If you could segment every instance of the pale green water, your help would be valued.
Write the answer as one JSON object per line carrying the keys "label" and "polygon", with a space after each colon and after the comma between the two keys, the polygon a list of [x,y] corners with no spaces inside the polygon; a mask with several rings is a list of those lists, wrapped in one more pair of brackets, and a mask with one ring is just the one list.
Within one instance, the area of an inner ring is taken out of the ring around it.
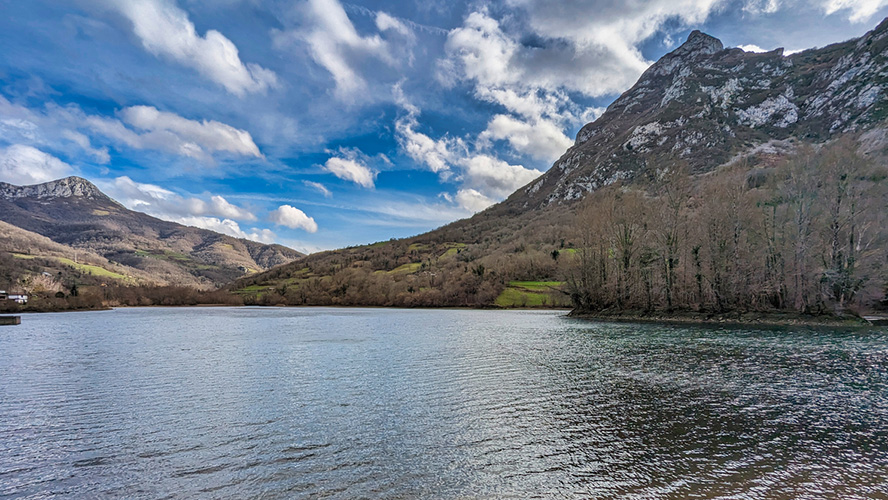
{"label": "pale green water", "polygon": [[0,328],[0,497],[239,498],[476,498],[888,498],[888,331],[732,330],[581,322],[553,312],[439,310],[198,308],[194,309],[140,309],[24,316],[22,326]]}

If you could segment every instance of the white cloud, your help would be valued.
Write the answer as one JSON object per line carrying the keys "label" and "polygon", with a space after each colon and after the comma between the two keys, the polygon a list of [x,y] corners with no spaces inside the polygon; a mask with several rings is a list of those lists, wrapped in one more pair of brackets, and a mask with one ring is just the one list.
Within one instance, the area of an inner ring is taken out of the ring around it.
{"label": "white cloud", "polygon": [[115,178],[114,183],[106,187],[110,195],[130,209],[145,212],[160,218],[179,222],[185,218],[193,217],[202,218],[213,216],[221,217],[228,220],[232,219],[253,221],[257,220],[256,216],[246,209],[233,205],[220,195],[212,195],[208,201],[193,197],[186,198],[157,185],[144,183],[138,183],[125,176]]}
{"label": "white cloud", "polygon": [[82,152],[87,154],[90,159],[104,164],[111,160],[107,148],[94,148],[90,143],[90,138],[74,129],[83,121],[79,119],[71,120],[71,108],[61,108],[53,104],[47,104],[44,110],[32,110],[20,105],[12,103],[0,94],[0,135],[6,142],[26,144],[36,147],[47,146],[64,152],[70,156],[75,156]]}
{"label": "white cloud", "polygon": [[461,153],[466,151],[465,144],[459,139],[444,138],[436,140],[416,130],[419,125],[418,116],[420,112],[419,108],[409,102],[403,93],[399,83],[392,88],[395,102],[406,111],[405,115],[397,120],[395,126],[396,136],[400,146],[414,161],[426,166],[433,172],[441,174],[446,173],[457,160]]}
{"label": "white cloud", "polygon": [[[558,31],[546,17],[537,15],[536,7],[531,1],[522,6],[529,11],[530,27],[543,43],[531,46],[520,43],[521,33],[506,33],[499,22],[483,10],[469,15],[462,26],[451,31],[445,46],[447,57],[443,66],[444,78],[474,82],[477,93],[484,95],[492,89],[511,89],[520,93],[538,89],[553,92],[560,89],[579,92],[588,96],[596,97],[619,92],[630,86],[649,65],[634,45],[643,39],[637,35],[626,41],[624,33],[604,33],[618,29],[614,27],[586,25],[572,32]],[[553,25],[563,24],[568,30],[577,18],[593,20],[599,17],[572,13],[569,20],[559,19]],[[566,9],[563,5],[552,5],[552,9],[558,11]],[[596,31],[600,36],[590,37]]]}
{"label": "white cloud", "polygon": [[753,44],[749,44],[745,45],[741,45],[737,47],[746,52],[761,53],[768,52],[767,50]]}
{"label": "white cloud", "polygon": [[170,112],[162,111],[150,106],[132,106],[120,110],[117,118],[87,114],[79,107],[73,104],[63,107],[50,103],[41,110],[33,110],[14,104],[0,95],[0,134],[6,142],[28,144],[36,147],[47,146],[63,151],[70,157],[84,152],[91,160],[104,164],[110,161],[108,147],[93,147],[93,140],[106,138],[131,148],[163,151],[212,163],[214,154],[224,154],[264,158],[249,132],[214,120],[191,120]]}
{"label": "white cloud", "polygon": [[557,125],[551,121],[540,119],[528,122],[506,115],[500,114],[491,119],[486,129],[479,137],[482,141],[487,139],[500,140],[506,140],[514,150],[539,160],[552,162],[562,155],[567,149],[573,145],[573,141],[567,137]]}
{"label": "white cloud", "polygon": [[263,92],[278,85],[278,79],[274,72],[255,64],[245,64],[241,61],[237,47],[227,38],[216,30],[208,30],[203,38],[197,34],[194,24],[190,21],[186,12],[179,8],[170,0],[133,0],[129,1],[111,1],[107,3],[132,22],[133,30],[145,49],[155,55],[171,59],[185,66],[191,67],[207,78],[224,87],[228,92],[240,96],[253,92]]}
{"label": "white cloud", "polygon": [[121,121],[117,119],[84,114],[78,110],[69,110],[70,122],[80,121],[80,124],[91,131],[136,149],[150,149],[163,151],[208,162],[212,160],[212,155],[220,152],[259,158],[263,157],[251,136],[248,132],[217,121],[209,120],[200,121],[187,119],[174,113],[161,111],[151,106],[131,106],[120,111]]}
{"label": "white cloud", "polygon": [[238,223],[230,219],[222,219],[211,217],[186,216],[186,217],[173,218],[169,220],[185,225],[196,227],[213,231],[238,238],[248,239],[254,241],[267,244],[275,242],[276,234],[270,230],[266,229],[252,228],[248,232],[242,229]]}
{"label": "white cloud", "polygon": [[744,11],[754,14],[772,14],[778,11],[780,7],[780,2],[777,0],[747,0],[743,8]]}
{"label": "white cloud", "polygon": [[272,230],[266,229],[252,228],[248,234],[247,232],[247,239],[267,244],[273,243],[277,240],[277,236]]}
{"label": "white cloud", "polygon": [[467,188],[467,189],[459,189],[454,199],[459,206],[471,212],[478,212],[483,210],[494,204],[496,201],[484,195],[475,189]]}
{"label": "white cloud", "polygon": [[[446,138],[436,140],[417,131],[419,109],[404,98],[400,88],[395,86],[396,101],[408,112],[396,122],[396,133],[398,141],[405,153],[417,162],[433,171],[460,182],[461,187],[455,198],[445,198],[470,211],[480,210],[507,196],[543,173],[538,170],[510,164],[483,152],[470,152],[462,140]],[[503,115],[501,120],[493,119],[492,124],[475,142],[478,146],[491,139],[508,139],[509,132],[515,132],[514,146],[529,151],[533,147],[540,147],[545,154],[555,154],[555,148],[538,141],[532,134],[540,132],[543,136],[541,141],[552,140],[559,141],[557,128],[546,129],[544,124],[535,128],[514,118]],[[559,146],[558,155],[567,148]],[[454,169],[458,175],[453,177]]]}
{"label": "white cloud", "polygon": [[314,233],[318,230],[318,226],[314,219],[308,216],[301,210],[289,205],[282,205],[278,208],[270,213],[270,220],[276,224],[288,227],[292,229],[302,229],[310,233]]}
{"label": "white cloud", "polygon": [[324,169],[333,174],[338,178],[353,182],[367,188],[374,188],[374,183],[375,173],[368,167],[357,157],[346,158],[338,157],[330,157],[324,165]]}
{"label": "white cloud", "polygon": [[[600,110],[585,109],[572,101],[568,93],[575,92],[594,97],[621,91],[633,83],[649,64],[631,43],[620,50],[610,48],[601,41],[576,40],[556,33],[529,33],[540,39],[538,44],[521,43],[522,32],[508,33],[501,22],[490,16],[485,8],[469,14],[462,26],[451,31],[446,42],[446,57],[439,64],[439,76],[444,82],[465,81],[474,84],[474,95],[477,99],[502,106],[510,114],[496,114],[480,137],[483,144],[492,140],[505,140],[516,153],[549,162],[557,159],[572,143],[565,133],[567,129],[586,123],[590,117],[600,115]],[[533,30],[533,12],[529,12],[529,21]],[[518,6],[529,11],[527,4]]]}
{"label": "white cloud", "polygon": [[121,115],[126,123],[136,128],[157,134],[170,134],[178,138],[182,148],[195,148],[206,153],[227,152],[241,155],[262,158],[261,153],[248,132],[217,121],[207,120],[200,121],[186,119],[174,113],[160,111],[150,106],[132,106],[122,110]]}
{"label": "white cloud", "polygon": [[533,169],[528,169],[520,165],[513,165],[488,155],[479,154],[468,158],[464,161],[464,169],[465,185],[483,191],[499,198],[503,198],[543,174],[543,172]]}
{"label": "white cloud", "polygon": [[396,132],[399,143],[406,153],[415,161],[428,167],[432,172],[441,173],[449,170],[454,159],[453,149],[463,149],[460,139],[451,139],[445,138],[437,140],[433,139],[427,135],[415,130],[418,125],[416,118],[410,115],[399,119],[396,123]]}
{"label": "white cloud", "polygon": [[402,21],[384,12],[376,12],[375,19],[375,23],[380,32],[392,30],[408,38],[413,39],[416,37],[415,36],[410,28]]}
{"label": "white cloud", "polygon": [[144,212],[164,220],[217,232],[238,238],[242,238],[267,244],[276,241],[276,234],[269,229],[259,228],[243,229],[236,220],[256,221],[257,217],[247,210],[232,204],[220,195],[211,195],[208,201],[192,197],[186,198],[160,186],[144,183],[138,183],[126,176],[115,178],[114,183],[103,186],[106,191],[125,206],[133,210]]}
{"label": "white cloud", "polygon": [[208,213],[216,214],[225,217],[243,220],[256,220],[256,217],[250,212],[242,208],[235,206],[219,195],[212,195],[207,208]]}
{"label": "white cloud", "polygon": [[453,221],[471,214],[471,212],[453,205],[453,197],[442,196],[450,203],[430,203],[421,199],[411,200],[401,196],[394,200],[382,201],[371,206],[364,206],[357,209],[377,216],[361,220],[368,225],[405,228],[410,227],[427,230]]}
{"label": "white cloud", "polygon": [[302,8],[304,28],[290,31],[274,31],[275,44],[280,48],[299,42],[307,44],[314,61],[330,73],[335,83],[335,95],[342,101],[355,102],[366,93],[367,84],[361,67],[380,62],[389,67],[397,67],[402,60],[412,61],[410,49],[416,37],[405,24],[390,15],[380,12],[375,15],[375,24],[379,31],[397,36],[402,43],[393,45],[379,34],[361,36],[338,0],[309,0]]}
{"label": "white cloud", "polygon": [[92,148],[89,137],[84,134],[74,130],[62,130],[61,134],[63,138],[68,140],[77,145],[99,163],[106,164],[110,162],[110,156],[107,147],[101,148]]}
{"label": "white cloud", "polygon": [[332,193],[327,187],[322,184],[317,182],[309,181],[306,180],[302,182],[307,186],[320,192],[326,198],[332,197]]}
{"label": "white cloud", "polygon": [[[521,8],[527,13],[529,26],[535,34],[552,40],[562,39],[570,42],[570,48],[576,50],[578,55],[587,56],[596,53],[602,62],[610,63],[596,70],[604,71],[608,65],[620,68],[634,68],[644,61],[636,47],[641,42],[647,39],[661,29],[667,21],[677,22],[675,28],[700,24],[722,4],[723,0],[664,0],[632,1],[630,6],[623,0],[578,0],[553,4],[544,0],[506,0],[510,6]],[[615,90],[620,91],[628,85],[624,85]]]}
{"label": "white cloud", "polygon": [[529,119],[538,119],[546,117],[560,121],[567,121],[574,120],[577,114],[581,112],[571,101],[565,92],[558,90],[504,88],[477,86],[475,90],[475,96],[482,100],[501,105],[511,112]]}
{"label": "white cloud", "polygon": [[72,174],[74,170],[72,166],[45,152],[27,145],[15,144],[0,150],[0,181],[18,185],[29,185],[42,183],[58,179]]}
{"label": "white cloud", "polygon": [[888,0],[827,0],[822,3],[824,11],[828,15],[840,11],[849,10],[849,21],[856,23],[865,22],[869,20],[880,9],[888,4]]}

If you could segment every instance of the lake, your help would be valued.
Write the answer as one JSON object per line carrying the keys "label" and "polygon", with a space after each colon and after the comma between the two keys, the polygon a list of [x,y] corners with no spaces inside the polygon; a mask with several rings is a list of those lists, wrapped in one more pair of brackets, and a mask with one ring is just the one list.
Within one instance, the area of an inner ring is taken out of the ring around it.
{"label": "lake", "polygon": [[152,498],[751,498],[885,498],[888,487],[888,330],[767,329],[670,326],[588,322],[566,318],[563,312],[304,308],[147,308],[94,312],[24,315],[22,326],[0,327],[0,498],[91,497]]}

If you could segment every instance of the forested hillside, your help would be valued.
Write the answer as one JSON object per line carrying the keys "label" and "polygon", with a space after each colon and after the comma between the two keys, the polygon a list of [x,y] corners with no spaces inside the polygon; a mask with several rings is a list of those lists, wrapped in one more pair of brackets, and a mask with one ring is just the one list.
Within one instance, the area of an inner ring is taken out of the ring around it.
{"label": "forested hillside", "polygon": [[742,161],[706,176],[690,177],[679,168],[664,172],[662,181],[648,186],[610,186],[591,195],[582,206],[576,226],[578,247],[577,258],[567,278],[572,299],[580,312],[636,311],[788,311],[819,314],[884,308],[888,283],[888,229],[885,209],[888,205],[888,169],[860,155],[853,140],[842,140],[820,149],[804,145],[796,154],[772,166],[751,169]]}

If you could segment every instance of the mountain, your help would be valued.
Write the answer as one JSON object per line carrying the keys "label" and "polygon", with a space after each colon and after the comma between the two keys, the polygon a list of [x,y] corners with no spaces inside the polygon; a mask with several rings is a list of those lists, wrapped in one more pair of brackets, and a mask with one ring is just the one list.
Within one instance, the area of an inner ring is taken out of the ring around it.
{"label": "mountain", "polygon": [[782,48],[766,53],[749,53],[738,48],[726,49],[718,39],[694,30],[685,43],[649,67],[634,86],[612,103],[601,117],[579,130],[575,143],[546,174],[509,198],[504,205],[525,209],[581,199],[584,194],[620,180],[655,177],[666,161],[684,161],[693,173],[706,173],[726,163],[739,154],[780,152],[793,141],[819,143],[847,134],[861,133],[868,151],[885,151],[888,108],[885,91],[888,86],[888,19],[875,29],[858,39],[784,56]]}
{"label": "mountain", "polygon": [[419,236],[322,253],[237,281],[231,289],[255,303],[429,306],[535,306],[572,304],[583,309],[630,307],[705,310],[784,308],[807,312],[854,302],[865,309],[888,304],[888,271],[883,251],[888,245],[888,227],[884,218],[888,133],[888,58],[888,19],[861,38],[785,56],[782,49],[760,54],[725,48],[718,39],[695,30],[682,45],[656,62],[596,120],[580,129],[574,144],[544,175],[485,211]]}
{"label": "mountain", "polygon": [[[279,245],[268,245],[162,220],[126,208],[100,191],[95,185],[80,177],[70,177],[42,184],[22,187],[0,182],[0,219],[24,232],[4,231],[3,246],[19,256],[61,257],[81,262],[85,259],[117,276],[126,276],[129,284],[184,285],[204,288],[218,286],[248,274],[262,271],[300,258],[303,254]],[[51,240],[56,247],[34,238],[35,234]],[[20,245],[16,252],[10,247]]]}

